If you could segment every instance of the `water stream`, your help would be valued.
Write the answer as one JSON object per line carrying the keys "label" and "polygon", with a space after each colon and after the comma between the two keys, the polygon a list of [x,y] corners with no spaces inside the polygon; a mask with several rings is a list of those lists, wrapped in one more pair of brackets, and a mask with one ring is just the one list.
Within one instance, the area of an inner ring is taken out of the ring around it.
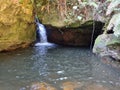
{"label": "water stream", "polygon": [[42,46],[42,45],[46,46],[50,46],[55,45],[53,43],[49,43],[47,40],[46,29],[44,25],[39,22],[38,18],[36,18],[36,23],[37,29],[36,33],[37,37],[37,44],[36,42],[35,46]]}

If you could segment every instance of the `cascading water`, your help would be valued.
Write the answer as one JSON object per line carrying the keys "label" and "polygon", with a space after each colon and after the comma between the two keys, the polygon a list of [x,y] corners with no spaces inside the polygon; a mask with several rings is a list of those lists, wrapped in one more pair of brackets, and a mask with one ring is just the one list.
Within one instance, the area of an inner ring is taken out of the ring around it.
{"label": "cascading water", "polygon": [[35,46],[48,45],[53,45],[53,44],[48,42],[47,40],[46,29],[43,24],[40,23],[37,17],[34,19],[36,19],[37,31],[37,38],[38,40],[36,44],[35,45]]}
{"label": "cascading water", "polygon": [[46,30],[44,26],[45,25],[43,25],[38,22],[37,23],[37,28],[38,32],[36,32],[40,35],[39,39],[40,37],[40,43],[46,43],[47,41]]}

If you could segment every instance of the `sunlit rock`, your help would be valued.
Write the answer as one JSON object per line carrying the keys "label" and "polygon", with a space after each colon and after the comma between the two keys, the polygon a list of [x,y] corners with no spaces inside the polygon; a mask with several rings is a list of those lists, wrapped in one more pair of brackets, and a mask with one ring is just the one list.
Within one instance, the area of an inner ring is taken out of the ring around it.
{"label": "sunlit rock", "polygon": [[5,51],[3,50],[7,51],[22,47],[26,47],[27,46],[35,40],[35,28],[34,24],[33,9],[33,5],[31,1],[32,0],[24,0],[26,1],[18,0],[0,0],[0,51]]}
{"label": "sunlit rock", "polygon": [[37,83],[33,83],[31,86],[30,90],[57,90],[55,88],[48,84],[43,82],[44,83],[35,82]]}

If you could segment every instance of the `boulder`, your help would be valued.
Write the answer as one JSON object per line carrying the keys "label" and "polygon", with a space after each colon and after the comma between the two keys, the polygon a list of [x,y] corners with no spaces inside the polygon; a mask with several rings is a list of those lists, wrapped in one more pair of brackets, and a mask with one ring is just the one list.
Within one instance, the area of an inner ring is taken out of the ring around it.
{"label": "boulder", "polygon": [[93,53],[95,53],[103,57],[104,56],[108,56],[116,60],[120,60],[120,37],[117,37],[113,34],[103,34],[99,36],[98,36],[95,42],[93,49]]}
{"label": "boulder", "polygon": [[7,51],[22,47],[25,47],[32,43],[35,39],[35,26],[33,20],[34,22],[33,11],[33,5],[31,1],[32,0],[19,1],[21,0],[0,0],[0,51]]}

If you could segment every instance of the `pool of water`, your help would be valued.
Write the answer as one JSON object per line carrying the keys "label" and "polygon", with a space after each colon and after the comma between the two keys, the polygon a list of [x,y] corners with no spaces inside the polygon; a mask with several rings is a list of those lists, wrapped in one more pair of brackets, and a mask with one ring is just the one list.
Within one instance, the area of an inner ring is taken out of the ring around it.
{"label": "pool of water", "polygon": [[40,46],[38,47],[30,47],[25,49],[21,49],[11,52],[4,53],[0,53],[0,90],[55,90],[53,89],[36,89],[34,85],[34,84],[41,85],[41,83],[45,83],[48,84],[53,87],[57,90],[120,90],[120,64],[112,61],[107,60],[105,59],[107,58],[101,59],[90,52],[89,48],[83,47],[73,47],[53,46]]}

